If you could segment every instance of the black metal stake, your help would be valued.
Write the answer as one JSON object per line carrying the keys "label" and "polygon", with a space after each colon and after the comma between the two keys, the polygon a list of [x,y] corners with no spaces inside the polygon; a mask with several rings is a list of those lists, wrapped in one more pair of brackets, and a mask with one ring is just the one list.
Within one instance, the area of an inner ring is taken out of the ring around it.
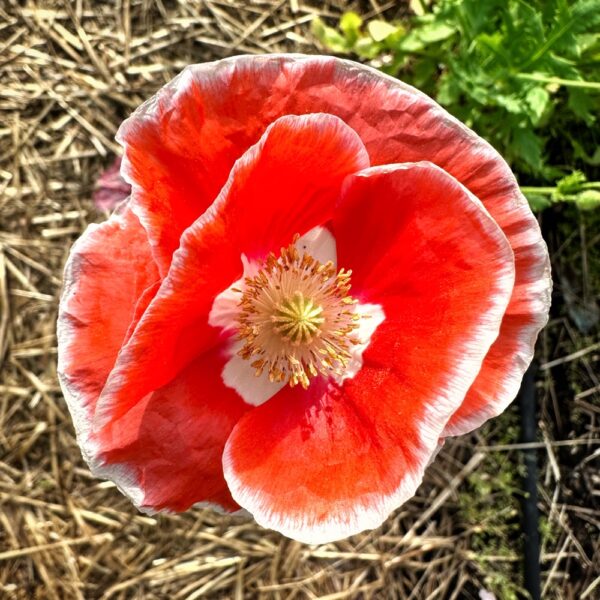
{"label": "black metal stake", "polygon": [[[523,457],[525,468],[525,474],[523,482],[523,489],[524,493],[521,499],[522,509],[522,528],[524,536],[524,585],[533,600],[541,600],[540,566],[539,514],[537,504],[537,452],[534,448],[523,450]],[[521,442],[526,443],[536,442],[536,413],[535,374],[538,368],[533,362],[524,377],[519,394],[519,402],[521,418]]]}

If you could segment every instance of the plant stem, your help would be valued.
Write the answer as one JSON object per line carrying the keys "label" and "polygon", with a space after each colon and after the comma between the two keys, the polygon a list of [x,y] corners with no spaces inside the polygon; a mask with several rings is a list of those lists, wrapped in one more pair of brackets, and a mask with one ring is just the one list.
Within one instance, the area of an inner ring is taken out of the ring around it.
{"label": "plant stem", "polygon": [[[520,186],[521,192],[525,194],[532,193],[530,194],[550,195],[555,194],[559,188],[553,187]],[[568,193],[576,193],[583,190],[592,189],[600,189],[600,182],[586,182],[578,185],[576,190]]]}
{"label": "plant stem", "polygon": [[600,91],[600,82],[569,80],[556,77],[550,77],[539,74],[519,73],[514,76],[518,79],[541,82],[542,83],[546,83],[560,85],[567,87],[582,88],[596,90]]}

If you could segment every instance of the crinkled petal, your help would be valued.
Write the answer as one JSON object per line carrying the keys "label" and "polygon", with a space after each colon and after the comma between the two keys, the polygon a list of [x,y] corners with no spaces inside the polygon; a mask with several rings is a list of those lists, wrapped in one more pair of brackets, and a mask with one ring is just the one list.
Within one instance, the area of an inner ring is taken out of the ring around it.
{"label": "crinkled petal", "polygon": [[330,219],[344,179],[369,164],[362,144],[356,133],[335,116],[313,115],[282,117],[270,126],[259,143],[250,149],[234,166],[230,178],[212,207],[185,232],[168,274],[120,355],[96,408],[96,428],[109,428],[148,394],[167,384],[194,359],[219,342],[220,330],[209,325],[208,319],[215,297],[239,278],[242,272],[242,254],[251,260],[260,259],[290,243],[295,233],[302,234]]}
{"label": "crinkled petal", "polygon": [[148,231],[154,255],[163,276],[168,270],[173,252],[178,248],[183,231],[209,207],[226,181],[233,164],[250,145],[239,146],[227,139],[227,129],[215,121],[207,119],[200,81],[196,81],[190,70],[186,69],[152,99],[141,106],[119,129],[117,139],[125,148],[122,174],[133,187],[131,201],[134,210]]}
{"label": "crinkled petal", "polygon": [[497,334],[514,285],[514,257],[505,235],[476,198],[444,171],[428,162],[367,169],[349,178],[332,224],[339,264],[352,270],[353,295],[361,301],[381,305],[385,318],[375,330],[362,356],[363,368],[340,384],[316,380],[306,391],[286,388],[264,404],[243,416],[230,435],[224,454],[224,473],[234,499],[263,525],[310,544],[331,541],[380,525],[390,512],[414,494],[450,416],[461,404]]}
{"label": "crinkled petal", "polygon": [[92,418],[98,398],[114,365],[120,348],[128,330],[140,316],[135,314],[139,298],[152,288],[158,277],[157,268],[152,258],[145,231],[129,208],[125,207],[122,213],[116,214],[100,225],[91,224],[73,247],[65,268],[63,293],[60,302],[58,322],[58,376],[73,419],[84,456],[89,461],[94,460],[93,452],[88,443]]}
{"label": "crinkled petal", "polygon": [[[234,391],[223,386],[220,375],[226,360],[218,351],[210,351],[194,361],[166,385],[149,394],[111,428],[111,437],[102,439],[98,450],[105,476],[110,476],[141,510],[152,512],[160,510],[183,511],[195,504],[207,502],[229,511],[238,510],[238,505],[233,501],[223,476],[221,460],[225,443],[237,421],[249,408]],[[123,472],[127,474],[127,478],[121,477]]]}

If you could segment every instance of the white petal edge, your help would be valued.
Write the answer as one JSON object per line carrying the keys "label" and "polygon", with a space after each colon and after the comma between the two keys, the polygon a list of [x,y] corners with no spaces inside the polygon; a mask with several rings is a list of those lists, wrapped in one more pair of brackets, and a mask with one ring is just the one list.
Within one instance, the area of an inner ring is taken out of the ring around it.
{"label": "white petal edge", "polygon": [[[110,219],[100,224],[90,224],[82,235],[72,247],[64,269],[63,288],[59,308],[59,318],[57,322],[57,337],[59,350],[57,364],[57,377],[75,428],[76,439],[84,459],[94,477],[112,481],[122,494],[127,497],[138,510],[147,514],[155,514],[155,511],[143,506],[144,493],[137,481],[135,473],[122,464],[106,465],[99,458],[101,448],[91,439],[92,425],[92,414],[84,407],[92,405],[93,398],[77,387],[66,374],[66,365],[76,358],[70,358],[69,353],[71,335],[75,335],[63,314],[69,300],[76,291],[79,278],[75,258],[88,247],[99,230],[115,220],[122,226],[122,218],[118,208]],[[119,206],[124,208],[125,202]]]}
{"label": "white petal edge", "polygon": [[[67,320],[62,315],[70,297],[76,292],[79,275],[76,269],[76,256],[81,253],[85,253],[86,249],[91,243],[97,232],[110,223],[116,221],[123,227],[121,212],[126,206],[126,201],[119,205],[111,217],[103,223],[90,225],[72,247],[64,269],[63,290],[60,301],[59,316],[57,323],[57,335],[59,351],[57,365],[57,377],[74,425],[77,442],[84,460],[95,478],[110,481],[134,506],[137,510],[150,516],[158,514],[176,514],[175,512],[165,509],[156,510],[144,504],[145,492],[139,484],[135,471],[124,464],[106,464],[100,459],[101,449],[92,438],[92,415],[85,407],[91,405],[94,399],[76,386],[66,374],[66,366],[77,357],[69,356],[69,341],[73,333]],[[243,508],[232,513],[218,504],[205,502],[194,505],[200,508],[210,508],[219,513],[236,516],[244,516],[248,513]]]}

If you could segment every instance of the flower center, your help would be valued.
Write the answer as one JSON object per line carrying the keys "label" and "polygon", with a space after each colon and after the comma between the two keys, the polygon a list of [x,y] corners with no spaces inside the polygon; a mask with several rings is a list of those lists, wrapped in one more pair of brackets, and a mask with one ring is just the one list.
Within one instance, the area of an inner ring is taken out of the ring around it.
{"label": "flower center", "polygon": [[301,291],[296,290],[291,298],[287,298],[277,305],[272,320],[275,331],[281,335],[284,340],[289,340],[295,343],[309,343],[320,331],[320,326],[324,323],[323,310],[321,306],[315,305],[311,298],[306,298]]}
{"label": "flower center", "polygon": [[266,371],[271,382],[288,382],[292,387],[298,384],[307,389],[311,378],[321,374],[341,374],[351,358],[350,347],[360,342],[354,334],[361,316],[355,312],[356,300],[349,295],[351,271],[336,270],[332,262],[322,263],[306,253],[301,255],[293,244],[282,249],[279,258],[271,253],[264,262],[256,275],[245,279],[240,305],[241,310],[237,318],[238,336],[245,343],[238,355],[249,360],[259,376]]}

